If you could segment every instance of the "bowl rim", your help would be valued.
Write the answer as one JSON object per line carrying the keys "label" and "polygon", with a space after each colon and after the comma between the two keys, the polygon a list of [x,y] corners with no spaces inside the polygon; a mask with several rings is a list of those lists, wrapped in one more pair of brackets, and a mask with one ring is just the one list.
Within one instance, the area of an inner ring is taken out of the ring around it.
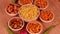
{"label": "bowl rim", "polygon": [[20,14],[21,11],[19,9],[19,17],[23,20],[27,22],[29,22],[33,20],[35,20],[39,17],[40,11],[37,6],[30,4],[25,4],[27,5],[23,5],[19,8],[21,8],[25,6],[35,6],[36,7],[38,11],[38,15],[33,19],[29,20],[23,18]]}
{"label": "bowl rim", "polygon": [[17,29],[12,28],[9,24],[11,20],[15,18],[19,18],[20,19],[19,17],[15,17],[11,18],[8,22],[8,27],[13,31],[17,31],[21,30],[24,26],[24,24],[25,24],[23,20],[21,19],[23,24],[21,28]]}
{"label": "bowl rim", "polygon": [[[55,16],[53,12],[52,13],[51,9],[49,9],[52,14],[53,14],[53,18],[51,20],[47,21],[43,20],[40,16],[39,18],[42,22],[47,23],[52,22],[54,20]],[[43,9],[43,11],[44,11],[44,10]]]}
{"label": "bowl rim", "polygon": [[[49,4],[48,0],[46,0],[47,2],[47,6],[44,8],[38,8],[41,10],[47,9],[49,5]],[[37,1],[39,0],[35,0],[34,2],[34,6],[36,2]]]}
{"label": "bowl rim", "polygon": [[27,24],[26,29],[30,34],[40,34],[43,30],[43,26],[40,22],[35,20],[36,22],[36,23],[40,24],[41,28],[41,30],[39,32],[35,33],[30,32],[27,27],[31,22],[35,22],[33,21],[31,21]]}

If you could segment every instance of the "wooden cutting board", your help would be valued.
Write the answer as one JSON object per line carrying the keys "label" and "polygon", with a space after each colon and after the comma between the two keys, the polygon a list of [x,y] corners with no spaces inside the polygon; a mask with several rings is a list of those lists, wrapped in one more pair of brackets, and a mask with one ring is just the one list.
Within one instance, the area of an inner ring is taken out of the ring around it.
{"label": "wooden cutting board", "polygon": [[[0,34],[9,34],[7,30],[7,21],[12,17],[9,16],[5,13],[5,9],[10,2],[11,4],[13,0],[0,0]],[[48,9],[51,9],[54,13],[55,14],[55,18],[53,22],[49,23],[42,23],[44,27],[44,29],[42,33],[41,34],[43,34],[44,31],[49,27],[53,25],[58,24],[58,22],[57,22],[60,18],[60,1],[56,0],[47,0],[49,3]],[[47,34],[60,34],[60,25],[59,25],[56,27]]]}

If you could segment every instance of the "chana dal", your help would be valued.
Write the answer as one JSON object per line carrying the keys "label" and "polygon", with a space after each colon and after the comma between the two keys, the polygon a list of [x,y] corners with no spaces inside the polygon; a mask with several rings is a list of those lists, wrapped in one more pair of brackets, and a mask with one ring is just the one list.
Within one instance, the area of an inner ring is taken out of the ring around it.
{"label": "chana dal", "polygon": [[26,6],[22,6],[20,9],[20,15],[23,19],[28,20],[32,20],[38,17],[39,13],[39,12],[38,8],[34,5],[24,5]]}

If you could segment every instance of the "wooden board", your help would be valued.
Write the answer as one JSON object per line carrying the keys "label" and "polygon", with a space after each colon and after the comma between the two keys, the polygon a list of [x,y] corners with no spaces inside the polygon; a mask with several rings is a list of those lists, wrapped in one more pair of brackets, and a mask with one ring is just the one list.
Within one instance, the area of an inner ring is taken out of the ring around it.
{"label": "wooden board", "polygon": [[[13,0],[0,0],[0,34],[9,34],[7,30],[7,21],[12,17],[8,16],[5,12],[5,9],[10,2],[11,4]],[[44,27],[44,29],[42,33],[40,34],[44,34],[43,33],[47,28],[51,26],[59,23],[58,20],[60,20],[60,2],[57,0],[47,0],[49,3],[48,9],[50,9],[54,12],[55,16],[55,18],[53,22],[49,23],[42,23]],[[58,25],[58,26],[49,32],[48,34],[60,34],[60,25]],[[16,32],[15,34],[17,34]]]}

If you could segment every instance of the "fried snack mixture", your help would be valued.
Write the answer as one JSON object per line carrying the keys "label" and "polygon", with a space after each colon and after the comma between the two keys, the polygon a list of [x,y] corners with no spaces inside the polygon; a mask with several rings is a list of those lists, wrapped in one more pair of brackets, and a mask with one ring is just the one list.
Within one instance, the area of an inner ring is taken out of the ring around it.
{"label": "fried snack mixture", "polygon": [[22,20],[18,18],[15,18],[11,20],[9,25],[13,28],[16,29],[18,29],[22,27],[23,25],[23,21]]}
{"label": "fried snack mixture", "polygon": [[47,5],[47,0],[35,0],[34,4],[40,8],[45,8]]}
{"label": "fried snack mixture", "polygon": [[28,31],[30,31],[32,33],[36,33],[40,32],[41,28],[41,25],[37,22],[39,21],[34,21],[30,22],[27,26]]}
{"label": "fried snack mixture", "polygon": [[18,13],[19,5],[20,4],[16,4],[12,5],[14,4],[9,4],[7,8],[8,9],[6,9],[9,14],[17,14]]}
{"label": "fried snack mixture", "polygon": [[52,14],[51,10],[47,9],[49,10],[45,10],[40,12],[40,16],[43,20],[48,21],[52,19],[53,17],[53,12]]}

